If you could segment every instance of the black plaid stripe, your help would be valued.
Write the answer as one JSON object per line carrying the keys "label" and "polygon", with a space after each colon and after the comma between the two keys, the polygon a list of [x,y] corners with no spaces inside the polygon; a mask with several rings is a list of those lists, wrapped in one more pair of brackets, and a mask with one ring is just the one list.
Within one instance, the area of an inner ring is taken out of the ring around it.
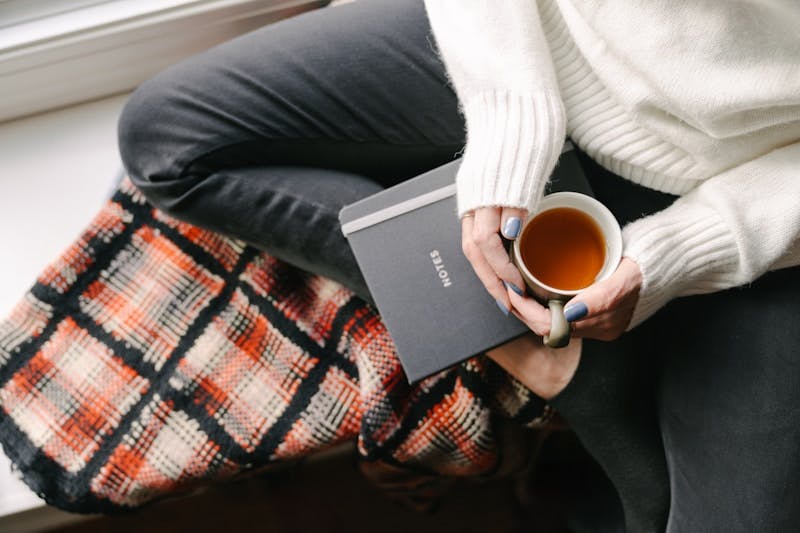
{"label": "black plaid stripe", "polygon": [[223,290],[223,279],[207,271],[190,256],[156,230],[143,226],[134,233],[130,242],[79,298],[80,309],[114,337],[142,353],[145,361],[150,362],[156,370],[161,368],[202,310]]}
{"label": "black plaid stripe", "polygon": [[339,368],[331,366],[321,382],[310,398],[306,407],[299,415],[274,452],[273,459],[290,459],[305,456],[310,449],[320,450],[351,438],[358,433],[362,417],[360,405],[360,391],[357,381]]}
{"label": "black plaid stripe", "polygon": [[217,444],[203,431],[198,422],[183,412],[175,409],[173,404],[156,394],[141,411],[141,415],[132,425],[90,484],[95,497],[106,499],[118,505],[137,506],[163,494],[163,487],[169,486],[185,490],[210,476],[229,477],[243,468],[226,459]]}
{"label": "black plaid stripe", "polygon": [[82,469],[125,415],[149,387],[149,382],[126,365],[107,348],[69,318],[59,324],[53,335],[36,355],[7,382],[0,392],[3,409],[17,425],[29,441],[68,472],[73,473]]}

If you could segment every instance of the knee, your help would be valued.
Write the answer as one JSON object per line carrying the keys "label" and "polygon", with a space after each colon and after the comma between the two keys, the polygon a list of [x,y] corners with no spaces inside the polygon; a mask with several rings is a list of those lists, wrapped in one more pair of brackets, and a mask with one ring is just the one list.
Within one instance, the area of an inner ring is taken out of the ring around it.
{"label": "knee", "polygon": [[164,174],[165,168],[154,138],[163,126],[158,124],[160,119],[158,110],[163,108],[163,101],[165,97],[160,86],[151,80],[140,85],[131,95],[123,108],[117,124],[118,146],[123,165],[131,178],[137,185],[155,179]]}
{"label": "knee", "polygon": [[133,92],[124,106],[117,124],[118,146],[121,159],[128,176],[152,204],[166,211],[170,211],[170,207],[185,191],[182,175],[186,164],[183,160],[192,147],[182,133],[183,121],[176,87],[170,82],[168,76],[160,75],[143,83]]}

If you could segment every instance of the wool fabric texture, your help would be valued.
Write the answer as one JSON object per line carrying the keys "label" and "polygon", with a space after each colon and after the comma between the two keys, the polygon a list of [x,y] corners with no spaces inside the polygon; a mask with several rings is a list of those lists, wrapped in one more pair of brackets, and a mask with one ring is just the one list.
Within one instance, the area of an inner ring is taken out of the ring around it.
{"label": "wool fabric texture", "polygon": [[149,205],[127,178],[81,236],[39,276],[36,283],[0,325],[0,441],[25,483],[48,503],[69,511],[116,513],[275,462],[299,458],[348,440],[357,440],[360,456],[393,469],[447,476],[491,475],[501,461],[494,423],[499,417],[519,425],[542,427],[553,413],[544,402],[482,355],[412,386],[406,382],[391,340],[377,312],[343,285],[296,268],[242,243],[174,219]]}
{"label": "wool fabric texture", "polygon": [[721,290],[753,281],[766,271],[800,264],[800,45],[800,4],[793,2],[754,2],[581,0],[505,0],[501,3],[472,0],[425,0],[434,37],[466,118],[467,136],[463,164],[457,177],[459,214],[482,206],[509,206],[535,210],[566,135],[603,167],[644,187],[682,196],[674,206],[623,227],[624,255],[639,263],[644,280],[630,327],[635,327],[673,298]]}

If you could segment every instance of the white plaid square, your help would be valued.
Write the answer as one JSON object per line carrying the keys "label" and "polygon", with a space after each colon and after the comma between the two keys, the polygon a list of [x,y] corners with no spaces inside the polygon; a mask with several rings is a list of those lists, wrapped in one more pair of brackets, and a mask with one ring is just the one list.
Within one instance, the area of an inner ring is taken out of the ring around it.
{"label": "white plaid square", "polygon": [[154,228],[142,227],[134,234],[130,243],[86,290],[79,299],[80,308],[115,338],[142,352],[144,360],[151,363],[156,370],[160,370],[198,315],[223,288],[224,280],[211,273]]}
{"label": "white plaid square", "polygon": [[180,362],[170,383],[176,388],[191,396],[194,402],[207,410],[243,449],[251,453],[289,405],[301,384],[318,361],[284,335],[260,313],[257,307],[250,304],[244,293],[237,289],[227,307],[207,328]]}

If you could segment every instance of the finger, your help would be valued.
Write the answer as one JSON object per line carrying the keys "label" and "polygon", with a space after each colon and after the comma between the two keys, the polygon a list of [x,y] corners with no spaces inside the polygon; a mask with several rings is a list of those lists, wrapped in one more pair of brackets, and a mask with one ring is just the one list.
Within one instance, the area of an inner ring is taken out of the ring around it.
{"label": "finger", "polygon": [[515,239],[519,236],[527,214],[527,210],[516,208],[506,207],[502,209],[501,216],[501,225],[500,225],[502,236],[509,240]]}
{"label": "finger", "polygon": [[507,315],[511,305],[505,288],[503,284],[486,260],[472,238],[474,217],[466,217],[462,219],[462,251],[472,266],[476,274],[488,292],[498,303],[504,313]]}
{"label": "finger", "polygon": [[564,311],[565,317],[568,322],[574,322],[600,316],[614,310],[618,303],[619,297],[619,291],[613,275],[612,277],[608,279],[591,286],[577,295],[565,306]]}
{"label": "finger", "polygon": [[608,322],[608,314],[605,314],[581,320],[570,322],[571,336],[574,337],[583,337],[594,338],[605,329]]}
{"label": "finger", "polygon": [[608,313],[586,320],[571,323],[571,337],[596,339],[604,341],[609,341],[614,340],[624,333],[626,321],[618,317],[613,313]]}
{"label": "finger", "polygon": [[528,321],[525,316],[520,313],[516,309],[512,308],[510,312],[519,320],[524,324],[534,333],[539,337],[543,337],[549,334],[549,327],[544,327],[542,324]]}
{"label": "finger", "polygon": [[616,270],[609,278],[591,286],[574,297],[565,308],[565,317],[571,322],[616,311],[621,312],[620,316],[626,316],[630,319],[629,313],[637,303],[639,290],[641,283],[641,270],[635,262],[627,258],[623,258]]}
{"label": "finger", "polygon": [[512,305],[512,311],[514,315],[529,327],[532,331],[541,336],[549,334],[551,323],[550,310],[531,298],[520,296],[510,288],[506,290]]}
{"label": "finger", "polygon": [[518,269],[511,261],[509,255],[504,246],[498,230],[500,226],[501,215],[500,208],[481,208],[476,210],[472,233],[474,241],[497,277],[505,281],[513,284],[520,289],[524,286],[523,279]]}
{"label": "finger", "polygon": [[619,305],[604,313],[595,315],[585,319],[571,322],[572,336],[593,338],[601,340],[614,340],[623,334],[627,329],[632,317],[635,303],[628,300],[623,300]]}

